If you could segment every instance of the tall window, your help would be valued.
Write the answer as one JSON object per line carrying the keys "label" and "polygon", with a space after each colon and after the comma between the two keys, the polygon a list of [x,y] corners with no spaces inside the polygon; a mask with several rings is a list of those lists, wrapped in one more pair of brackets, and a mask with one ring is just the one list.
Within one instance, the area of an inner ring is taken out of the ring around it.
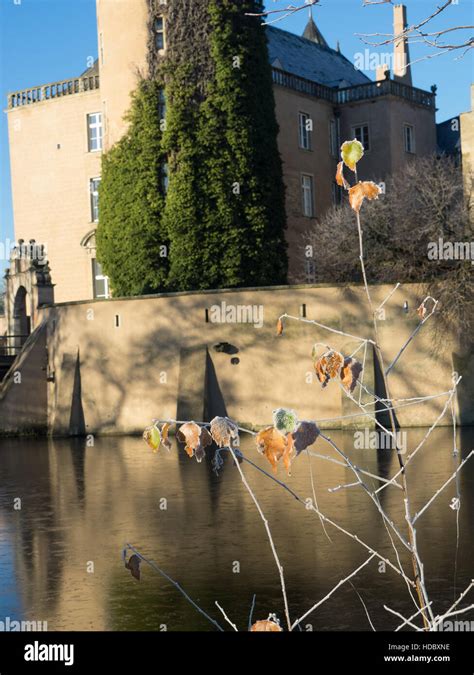
{"label": "tall window", "polygon": [[98,222],[99,218],[99,190],[100,178],[94,178],[90,180],[90,194],[91,216],[91,222]]}
{"label": "tall window", "polygon": [[307,150],[311,150],[312,121],[309,115],[305,113],[299,112],[299,144],[300,148]]}
{"label": "tall window", "polygon": [[338,142],[337,123],[336,119],[331,119],[329,125],[329,133],[330,153],[332,157],[338,157]]}
{"label": "tall window", "polygon": [[93,286],[94,298],[110,298],[109,282],[109,278],[103,274],[102,268],[100,264],[96,259],[92,259]]}
{"label": "tall window", "polygon": [[364,147],[365,152],[370,150],[369,125],[361,125],[352,127],[352,131],[356,140],[358,140]]}
{"label": "tall window", "polygon": [[307,217],[314,217],[314,201],[313,178],[311,175],[303,174],[301,176],[302,200],[302,205],[303,215]]}
{"label": "tall window", "polygon": [[154,20],[155,41],[155,45],[156,49],[161,50],[165,48],[164,17],[159,17]]}
{"label": "tall window", "polygon": [[159,115],[161,120],[164,120],[166,117],[166,97],[164,89],[160,89],[159,96]]}
{"label": "tall window", "polygon": [[404,126],[404,137],[405,151],[409,153],[415,153],[415,145],[414,126],[406,124]]}
{"label": "tall window", "polygon": [[92,113],[87,115],[88,135],[88,148],[89,152],[93,152],[102,150],[102,113]]}
{"label": "tall window", "polygon": [[341,204],[342,202],[342,190],[340,186],[335,182],[332,182],[332,200],[334,205],[337,206]]}
{"label": "tall window", "polygon": [[316,283],[316,264],[314,260],[310,259],[305,259],[304,263],[305,275],[305,279],[306,283]]}
{"label": "tall window", "polygon": [[164,192],[166,193],[168,192],[169,180],[169,172],[168,163],[164,163],[162,166],[162,184]]}

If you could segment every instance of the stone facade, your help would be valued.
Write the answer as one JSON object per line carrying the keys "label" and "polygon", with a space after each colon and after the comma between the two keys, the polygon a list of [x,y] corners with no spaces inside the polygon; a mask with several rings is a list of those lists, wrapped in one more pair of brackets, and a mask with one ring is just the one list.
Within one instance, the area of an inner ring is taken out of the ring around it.
{"label": "stone facade", "polygon": [[[94,231],[96,226],[93,202],[94,180],[100,177],[101,152],[111,147],[126,130],[125,116],[138,76],[148,74],[150,35],[153,25],[150,7],[158,14],[164,13],[166,2],[143,0],[97,0],[98,63],[77,79],[10,94],[8,114],[15,231],[15,237],[46,243],[56,290],[56,301],[62,302],[93,298],[99,292],[93,278],[101,276],[95,264]],[[360,165],[361,177],[381,181],[416,155],[429,154],[436,151],[435,94],[410,87],[411,72],[396,74],[395,78],[373,82],[360,72],[336,49],[331,49],[311,19],[303,38],[275,28],[268,28],[269,55],[273,70],[276,113],[280,129],[278,141],[282,159],[286,194],[290,266],[289,281],[312,282],[312,270],[303,265],[300,254],[306,232],[340,197],[334,178],[340,142],[368,131],[369,148]],[[89,115],[101,114],[102,145],[92,151],[89,146]],[[306,143],[302,143],[301,130],[302,119],[313,125]],[[407,127],[411,128],[412,142],[408,152],[405,137]],[[398,5],[394,14],[398,25],[405,15]],[[166,48],[166,24],[164,20],[163,44]],[[405,48],[403,43],[396,46],[397,54]],[[100,279],[101,294],[107,283]],[[304,193],[308,198],[304,206]]]}

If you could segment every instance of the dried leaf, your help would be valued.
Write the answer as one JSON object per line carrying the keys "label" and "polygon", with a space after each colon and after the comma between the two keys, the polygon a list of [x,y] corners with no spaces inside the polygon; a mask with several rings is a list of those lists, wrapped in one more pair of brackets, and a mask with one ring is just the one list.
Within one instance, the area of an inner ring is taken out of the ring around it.
{"label": "dried leaf", "polygon": [[291,433],[295,430],[297,423],[297,417],[296,413],[292,410],[283,408],[279,408],[273,411],[273,418],[274,426],[280,433],[285,434]]}
{"label": "dried leaf", "polygon": [[304,450],[315,442],[320,434],[320,430],[314,421],[301,421],[299,424],[295,432],[292,434],[294,442],[294,446],[297,456]]}
{"label": "dried leaf", "polygon": [[271,465],[274,472],[276,474],[278,463],[283,456],[287,448],[287,438],[280,433],[275,427],[269,426],[258,433],[256,437],[257,449],[259,452],[265,456]]}
{"label": "dried leaf", "polygon": [[281,319],[278,319],[277,324],[277,335],[279,336],[283,334],[284,327]]}
{"label": "dried leaf", "polygon": [[344,163],[349,168],[353,171],[355,171],[356,165],[362,157],[364,153],[364,148],[362,144],[355,139],[351,141],[346,141],[342,144],[341,149],[341,156]]}
{"label": "dried leaf", "polygon": [[426,316],[427,312],[427,311],[424,301],[417,309],[416,311],[422,321]]}
{"label": "dried leaf", "polygon": [[161,434],[161,442],[169,451],[171,448],[171,443],[169,439],[169,428],[170,430],[171,425],[170,423],[166,423],[162,425]]}
{"label": "dried leaf", "polygon": [[337,166],[337,170],[335,179],[337,184],[347,190],[351,187],[343,175],[343,171],[344,161],[340,161]]}
{"label": "dried leaf", "polygon": [[206,447],[212,444],[212,438],[208,430],[203,427],[201,431],[200,440],[198,445],[195,450],[195,456],[197,461],[200,462],[204,459],[205,455],[205,447]]}
{"label": "dried leaf", "polygon": [[232,420],[227,417],[215,417],[210,424],[210,432],[213,440],[220,448],[224,447],[228,447],[232,444],[233,447],[239,447],[239,431],[237,425]]}
{"label": "dried leaf", "polygon": [[282,628],[275,622],[270,620],[262,620],[254,623],[251,628],[251,632],[282,632]]}
{"label": "dried leaf", "polygon": [[358,379],[363,369],[362,365],[355,359],[351,357],[347,357],[344,361],[344,364],[340,375],[343,386],[351,393],[354,391]]}
{"label": "dried leaf", "polygon": [[140,582],[140,567],[141,559],[134,553],[129,559],[129,560],[125,562],[125,568],[131,571],[131,575]]}
{"label": "dried leaf", "polygon": [[349,199],[350,205],[354,211],[359,212],[365,197],[366,199],[372,200],[377,199],[382,190],[373,181],[361,181],[349,189]]}
{"label": "dried leaf", "polygon": [[153,451],[154,453],[158,452],[161,440],[162,440],[161,434],[159,430],[156,426],[150,426],[145,429],[143,433],[143,438],[147,444]]}
{"label": "dried leaf", "polygon": [[187,422],[178,429],[176,434],[177,438],[180,442],[185,443],[185,450],[191,459],[194,455],[199,463],[200,463],[205,455],[204,448],[212,443],[212,439],[206,428],[200,426],[194,422]]}
{"label": "dried leaf", "polygon": [[[313,363],[318,378],[321,383],[323,388],[326,387],[330,379],[333,379],[338,376],[344,363],[344,358],[342,354],[333,350],[329,350]],[[313,360],[315,356],[315,352],[313,349]]]}

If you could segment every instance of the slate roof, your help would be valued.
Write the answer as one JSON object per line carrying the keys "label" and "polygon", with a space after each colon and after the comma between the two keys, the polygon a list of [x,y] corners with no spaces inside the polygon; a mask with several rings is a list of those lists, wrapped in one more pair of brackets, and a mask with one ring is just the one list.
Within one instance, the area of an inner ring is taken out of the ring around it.
{"label": "slate roof", "polygon": [[372,81],[359,70],[356,70],[352,63],[340,53],[330,47],[321,45],[307,39],[272,26],[266,26],[270,63],[276,67],[293,74],[330,87],[347,87],[371,82]]}

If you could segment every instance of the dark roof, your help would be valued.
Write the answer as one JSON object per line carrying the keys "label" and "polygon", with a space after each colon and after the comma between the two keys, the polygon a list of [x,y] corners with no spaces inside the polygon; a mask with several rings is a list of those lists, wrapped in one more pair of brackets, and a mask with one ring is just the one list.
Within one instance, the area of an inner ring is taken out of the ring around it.
{"label": "dark roof", "polygon": [[79,75],[80,78],[84,77],[88,77],[96,75],[99,75],[99,66],[98,59],[96,59],[91,67],[90,67],[83,72]]}
{"label": "dark roof", "polygon": [[326,41],[311,16],[307,24],[303,33],[304,38],[324,46],[328,46]]}
{"label": "dark roof", "polygon": [[[438,152],[443,153],[449,156],[457,156],[460,152],[461,146],[459,117],[451,118],[443,122],[436,125],[437,142]],[[452,124],[455,119],[458,124]]]}
{"label": "dark roof", "polygon": [[271,64],[283,70],[306,79],[331,87],[345,87],[368,83],[370,79],[359,70],[355,69],[354,65],[340,53],[329,47],[318,44],[310,40],[272,26],[266,26],[268,46]]}

